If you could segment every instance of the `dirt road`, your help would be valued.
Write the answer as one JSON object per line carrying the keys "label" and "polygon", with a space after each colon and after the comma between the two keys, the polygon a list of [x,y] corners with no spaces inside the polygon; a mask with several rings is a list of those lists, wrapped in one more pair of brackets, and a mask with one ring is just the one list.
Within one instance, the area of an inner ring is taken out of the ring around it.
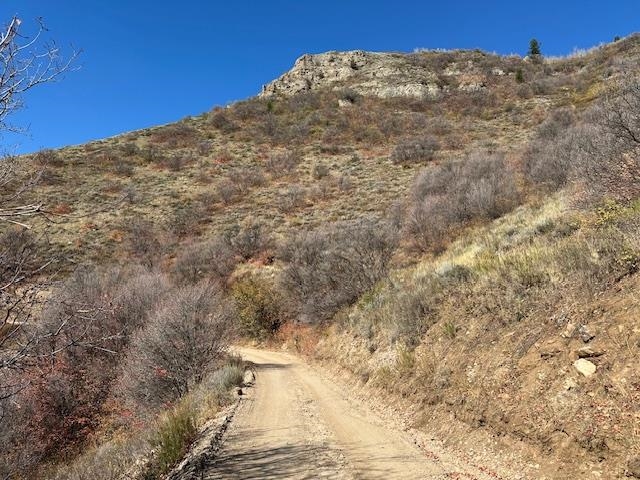
{"label": "dirt road", "polygon": [[218,455],[207,466],[202,479],[312,479],[320,478],[341,479],[430,479],[463,478],[479,479],[490,478],[475,469],[457,464],[455,458],[433,460],[411,442],[408,436],[384,423],[372,412],[350,398],[346,386],[325,377],[296,357],[283,353],[241,348],[239,352],[245,359],[256,363],[256,386],[247,390],[247,395],[240,404]]}

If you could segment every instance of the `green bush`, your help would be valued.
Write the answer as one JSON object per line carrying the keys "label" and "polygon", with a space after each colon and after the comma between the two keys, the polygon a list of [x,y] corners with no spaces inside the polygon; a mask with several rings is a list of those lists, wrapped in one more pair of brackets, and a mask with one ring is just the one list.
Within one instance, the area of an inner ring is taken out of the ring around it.
{"label": "green bush", "polygon": [[158,427],[158,431],[152,441],[152,445],[156,450],[157,453],[150,471],[144,476],[147,478],[159,478],[170,470],[185,454],[189,446],[193,442],[197,434],[196,415],[195,409],[188,403],[174,408],[161,422]]}
{"label": "green bush", "polygon": [[280,297],[274,289],[263,280],[253,277],[249,277],[239,281],[232,287],[232,295],[235,301],[242,332],[252,338],[263,340],[271,336],[277,332],[283,321]]}

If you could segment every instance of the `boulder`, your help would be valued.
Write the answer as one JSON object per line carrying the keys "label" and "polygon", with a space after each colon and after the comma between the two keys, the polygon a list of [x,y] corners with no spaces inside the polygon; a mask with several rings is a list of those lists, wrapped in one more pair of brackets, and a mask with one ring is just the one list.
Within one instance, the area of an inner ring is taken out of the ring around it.
{"label": "boulder", "polygon": [[578,349],[576,353],[579,358],[592,358],[602,356],[605,352],[604,350],[591,346],[585,346]]}
{"label": "boulder", "polygon": [[589,361],[583,358],[580,358],[573,363],[574,368],[585,377],[589,377],[596,373],[597,368],[596,365]]}
{"label": "boulder", "polygon": [[578,333],[583,342],[587,343],[593,339],[594,337],[595,339],[595,334],[593,328],[588,326],[589,325],[581,325],[579,328]]}

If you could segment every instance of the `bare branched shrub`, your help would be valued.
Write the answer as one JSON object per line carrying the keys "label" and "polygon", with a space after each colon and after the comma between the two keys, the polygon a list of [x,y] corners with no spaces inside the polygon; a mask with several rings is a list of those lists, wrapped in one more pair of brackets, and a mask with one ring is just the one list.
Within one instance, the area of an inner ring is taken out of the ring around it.
{"label": "bare branched shrub", "polygon": [[139,149],[137,145],[135,143],[129,142],[123,145],[120,149],[121,152],[123,156],[127,157],[131,157],[136,155],[139,153]]}
{"label": "bare branched shrub", "polygon": [[281,153],[276,153],[269,156],[269,157],[265,162],[265,167],[271,176],[278,177],[294,172],[297,167],[302,161],[302,153],[296,150],[291,150]]}
{"label": "bare branched shrub", "polygon": [[174,272],[180,282],[185,283],[196,283],[204,279],[207,279],[224,285],[229,276],[235,268],[236,263],[234,250],[227,240],[221,237],[217,237],[206,241],[189,246],[179,253],[174,266]]}
{"label": "bare branched shrub", "polygon": [[306,190],[298,185],[292,185],[280,194],[277,205],[279,210],[284,213],[289,213],[305,205],[306,201]]}
{"label": "bare branched shrub", "polygon": [[164,144],[170,148],[182,148],[192,146],[199,138],[197,130],[183,123],[177,123],[172,125],[161,127],[155,130],[151,138],[151,142]]}
{"label": "bare branched shrub", "polygon": [[634,80],[626,84],[620,85],[605,96],[601,102],[585,114],[581,122],[576,123],[572,112],[564,109],[555,112],[539,127],[537,136],[531,143],[525,155],[525,172],[530,180],[549,189],[561,188],[571,182],[579,183],[591,197],[600,198],[604,196],[628,200],[635,197],[640,191],[640,155],[640,116],[636,111],[640,106],[640,82]]}
{"label": "bare branched shrub", "polygon": [[14,397],[18,415],[24,420],[16,426],[35,446],[29,448],[35,458],[47,458],[75,451],[84,444],[100,423],[104,406],[118,372],[118,365],[123,352],[128,345],[131,333],[141,326],[170,287],[165,277],[139,269],[113,269],[101,271],[91,268],[81,268],[64,283],[47,302],[40,324],[36,326],[39,341],[31,356],[31,365],[22,370],[27,384]]}
{"label": "bare branched shrub", "polygon": [[264,173],[260,167],[254,167],[250,168],[236,168],[230,171],[227,178],[242,191],[244,192],[250,189],[264,185],[266,181]]}
{"label": "bare branched shrub", "polygon": [[422,170],[414,182],[406,224],[406,228],[414,243],[421,250],[441,250],[457,230],[476,219],[494,219],[513,209],[521,201],[516,182],[515,173],[505,162],[501,155],[479,153],[475,152],[459,162],[451,162]]}
{"label": "bare branched shrub", "polygon": [[573,127],[576,120],[573,111],[566,109],[560,109],[552,113],[538,128],[535,139],[531,141],[524,155],[524,165],[525,175],[533,182],[551,190],[556,190],[566,185],[570,179],[572,170],[577,162],[576,156],[579,155],[579,143],[582,132]]}
{"label": "bare branched shrub", "polygon": [[152,266],[156,264],[163,253],[167,243],[167,234],[158,227],[149,221],[138,217],[136,217],[125,226],[126,232],[126,246],[129,254],[145,266]]}
{"label": "bare branched shrub", "polygon": [[248,260],[266,252],[272,248],[272,239],[263,223],[255,221],[248,221],[242,224],[236,224],[229,228],[225,233],[227,240],[237,255],[244,260]]}
{"label": "bare branched shrub", "polygon": [[168,228],[176,235],[180,237],[185,237],[196,232],[209,220],[210,216],[205,206],[198,202],[195,202],[178,206],[174,211],[173,215],[169,220]]}
{"label": "bare branched shrub", "polygon": [[134,401],[141,408],[159,406],[174,401],[187,393],[205,377],[223,357],[233,336],[233,325],[234,313],[233,306],[224,296],[220,289],[210,284],[205,283],[180,289],[168,298],[161,309],[154,313],[147,326],[136,334],[122,371],[121,385],[127,397]]}
{"label": "bare branched shrub", "polygon": [[305,321],[322,321],[330,318],[342,307],[353,303],[364,293],[375,285],[385,275],[396,245],[396,238],[387,225],[368,220],[336,223],[325,229],[301,234],[280,249],[280,256],[287,264],[280,277],[282,291],[287,293],[293,312]]}
{"label": "bare branched shrub", "polygon": [[354,186],[351,177],[348,175],[340,175],[336,180],[336,184],[339,191],[344,192],[348,192],[352,190]]}
{"label": "bare branched shrub", "polygon": [[600,107],[595,109],[587,121],[595,126],[597,134],[584,139],[583,147],[584,153],[580,174],[586,178],[592,193],[598,196],[608,196],[628,200],[637,196],[640,190],[640,80],[636,79],[619,86],[605,97]]}
{"label": "bare branched shrub", "polygon": [[237,198],[240,193],[240,189],[234,182],[229,179],[224,179],[217,183],[216,188],[216,193],[220,200],[223,204],[228,205],[234,202]]}
{"label": "bare branched shrub", "polygon": [[397,145],[391,154],[390,159],[394,164],[403,165],[411,165],[416,163],[420,163],[432,160],[440,147],[439,143],[435,137],[429,136],[423,136],[404,140]]}
{"label": "bare branched shrub", "polygon": [[312,178],[316,180],[320,180],[330,175],[330,169],[325,163],[321,162],[316,162],[312,167],[311,174]]}
{"label": "bare branched shrub", "polygon": [[218,107],[209,113],[208,120],[210,125],[224,133],[230,133],[238,129],[238,126],[234,123],[226,109]]}
{"label": "bare branched shrub", "polygon": [[44,167],[57,168],[64,166],[64,160],[61,154],[54,150],[49,149],[45,149],[38,152],[34,155],[34,160],[40,165]]}

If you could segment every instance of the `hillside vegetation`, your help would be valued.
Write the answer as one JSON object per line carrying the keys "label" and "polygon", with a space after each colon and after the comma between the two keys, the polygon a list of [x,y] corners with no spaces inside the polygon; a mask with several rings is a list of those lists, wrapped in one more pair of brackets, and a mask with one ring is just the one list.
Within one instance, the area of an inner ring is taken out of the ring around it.
{"label": "hillside vegetation", "polygon": [[41,340],[23,367],[0,375],[20,387],[2,406],[0,474],[9,478],[159,478],[174,465],[207,419],[229,402],[228,389],[242,381],[242,366],[226,351],[237,338],[285,345],[347,371],[373,392],[402,400],[412,424],[453,444],[491,439],[501,448],[515,450],[538,467],[535,478],[640,478],[638,331],[640,228],[640,37],[634,36],[558,59],[505,57],[478,51],[422,51],[409,54],[333,53],[301,57],[292,71],[268,85],[259,96],[168,125],[14,160],[24,179],[39,178],[37,186],[23,193],[19,202],[42,205],[45,214],[33,220],[32,230],[2,224],[0,251],[6,277],[18,268],[55,278],[35,299],[36,309],[26,319],[15,309],[6,314]]}

